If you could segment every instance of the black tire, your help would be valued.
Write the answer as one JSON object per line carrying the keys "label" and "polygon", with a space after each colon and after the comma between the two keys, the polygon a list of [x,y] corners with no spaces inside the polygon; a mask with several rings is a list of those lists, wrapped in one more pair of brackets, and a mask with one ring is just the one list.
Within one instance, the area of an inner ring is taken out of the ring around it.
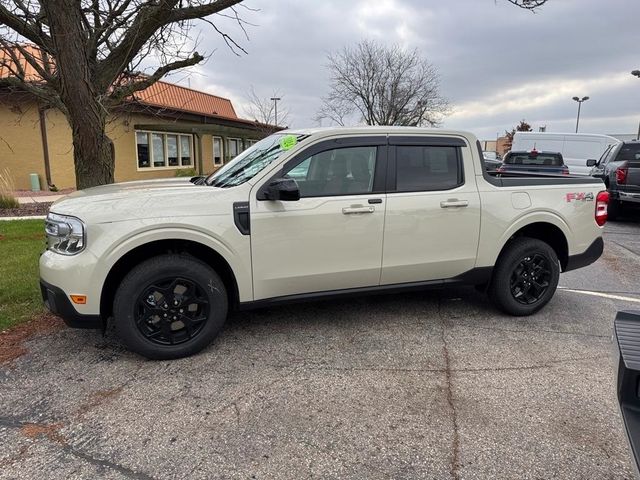
{"label": "black tire", "polygon": [[129,349],[149,359],[171,359],[184,357],[195,354],[210,344],[222,328],[227,316],[228,302],[225,286],[214,270],[204,263],[188,255],[167,254],[155,257],[140,263],[129,272],[121,283],[115,295],[114,314],[116,332]]}
{"label": "black tire", "polygon": [[553,296],[558,285],[560,270],[558,258],[552,247],[541,240],[525,237],[513,239],[501,254],[496,264],[488,291],[490,299],[499,309],[508,314],[516,316],[524,316],[533,314],[546,305]]}
{"label": "black tire", "polygon": [[608,220],[612,220],[613,221],[618,220],[622,212],[622,207],[621,203],[617,200],[612,199],[609,204],[607,208],[607,216]]}

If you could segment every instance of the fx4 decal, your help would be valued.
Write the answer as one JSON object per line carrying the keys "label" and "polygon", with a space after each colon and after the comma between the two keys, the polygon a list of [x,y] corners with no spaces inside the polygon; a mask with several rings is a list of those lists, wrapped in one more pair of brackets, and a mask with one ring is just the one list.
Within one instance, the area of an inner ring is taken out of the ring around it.
{"label": "fx4 decal", "polygon": [[569,203],[575,201],[593,201],[594,199],[594,194],[591,192],[580,192],[576,193],[567,193],[566,196],[566,201]]}

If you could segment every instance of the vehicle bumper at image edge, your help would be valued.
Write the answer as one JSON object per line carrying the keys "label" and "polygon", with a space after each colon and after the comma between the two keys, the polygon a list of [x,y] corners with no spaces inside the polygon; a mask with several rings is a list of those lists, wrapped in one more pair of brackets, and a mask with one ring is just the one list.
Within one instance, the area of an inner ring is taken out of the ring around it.
{"label": "vehicle bumper at image edge", "polygon": [[100,315],[88,315],[78,313],[72,304],[68,296],[63,290],[40,279],[40,286],[43,300],[45,305],[50,312],[62,318],[69,327],[76,328],[98,329],[103,328],[103,322]]}

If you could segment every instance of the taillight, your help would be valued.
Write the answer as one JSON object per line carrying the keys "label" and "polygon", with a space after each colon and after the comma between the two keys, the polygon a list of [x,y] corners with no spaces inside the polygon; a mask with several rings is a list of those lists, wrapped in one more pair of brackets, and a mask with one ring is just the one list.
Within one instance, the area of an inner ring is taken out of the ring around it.
{"label": "taillight", "polygon": [[503,166],[499,166],[501,167],[498,167],[497,172],[499,172],[500,173],[505,171],[505,168]]}
{"label": "taillight", "polygon": [[595,215],[595,220],[598,226],[604,226],[607,220],[607,212],[609,200],[609,192],[605,191],[602,191],[597,194],[596,200]]}
{"label": "taillight", "polygon": [[628,168],[627,165],[619,167],[616,171],[616,180],[617,184],[625,184],[627,179],[628,173]]}
{"label": "taillight", "polygon": [[562,167],[562,174],[564,175],[568,175],[570,174],[569,169],[566,165]]}

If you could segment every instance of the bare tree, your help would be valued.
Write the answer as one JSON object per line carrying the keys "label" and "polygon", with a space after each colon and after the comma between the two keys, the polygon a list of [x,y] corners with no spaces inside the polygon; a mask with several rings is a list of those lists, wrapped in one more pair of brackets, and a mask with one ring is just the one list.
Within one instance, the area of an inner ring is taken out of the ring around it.
{"label": "bare tree", "polygon": [[331,76],[330,90],[327,96],[323,98],[323,104],[317,115],[317,119],[328,119],[341,125],[353,119],[354,114],[360,115],[360,120],[369,125],[405,125],[412,126],[425,125],[436,126],[449,111],[448,101],[440,94],[439,77],[436,68],[421,57],[417,49],[406,51],[398,46],[388,47],[372,41],[363,41],[353,47],[347,47],[336,53],[330,54],[328,66]]}
{"label": "bare tree", "polygon": [[[236,9],[243,0],[72,0],[0,0],[0,70],[5,70],[0,87],[29,92],[37,98],[42,106],[57,108],[65,114],[72,131],[77,188],[82,188],[114,182],[113,144],[104,131],[109,112],[135,93],[148,87],[170,72],[200,63],[205,58],[196,51],[190,33],[195,21],[201,19],[212,27],[234,51],[244,51],[228,34],[218,28],[212,19],[214,15],[232,17],[244,30],[244,22]],[[157,65],[149,70],[143,67]]]}
{"label": "bare tree", "polygon": [[[254,119],[256,124],[256,128],[266,134],[270,134],[279,129],[279,126],[285,126],[289,124],[290,113],[289,109],[280,102],[285,98],[278,90],[274,90],[272,94],[268,97],[262,97],[256,93],[255,89],[252,85],[246,96],[247,104],[244,109],[245,115],[250,119]],[[274,102],[274,98],[279,99]]]}
{"label": "bare tree", "polygon": [[533,11],[539,7],[547,3],[547,0],[507,0],[508,2],[521,8]]}

